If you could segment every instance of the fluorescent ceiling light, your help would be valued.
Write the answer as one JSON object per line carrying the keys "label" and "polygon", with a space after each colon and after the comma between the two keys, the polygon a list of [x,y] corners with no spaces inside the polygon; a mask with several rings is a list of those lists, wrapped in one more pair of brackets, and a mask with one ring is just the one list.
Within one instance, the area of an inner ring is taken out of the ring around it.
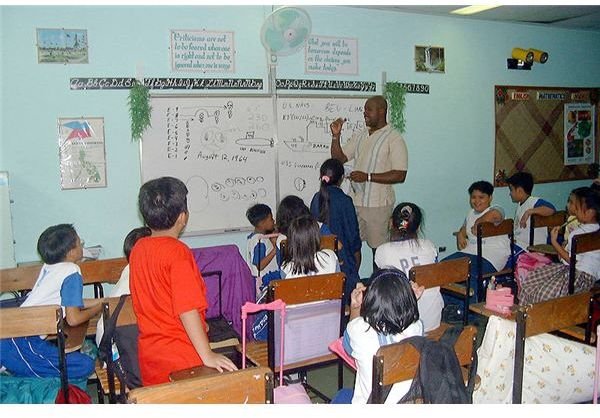
{"label": "fluorescent ceiling light", "polygon": [[471,5],[473,6],[469,6],[461,8],[451,11],[451,13],[463,15],[469,15],[481,12],[487,10],[499,7],[499,5]]}

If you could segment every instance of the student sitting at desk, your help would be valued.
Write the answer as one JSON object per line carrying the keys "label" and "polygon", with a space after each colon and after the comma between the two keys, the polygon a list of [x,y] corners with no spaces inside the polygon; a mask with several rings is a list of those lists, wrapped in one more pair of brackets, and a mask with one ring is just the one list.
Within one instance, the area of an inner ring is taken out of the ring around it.
{"label": "student sitting at desk", "polygon": [[130,255],[130,286],[133,306],[139,328],[138,355],[143,386],[168,382],[170,372],[203,365],[220,370],[237,370],[236,366],[226,357],[211,350],[207,336],[205,317],[208,306],[206,298],[206,288],[190,249],[178,239],[188,220],[187,196],[188,190],[184,183],[174,177],[162,177],[143,184],[139,193],[139,208],[146,225],[152,230],[151,235],[140,239],[134,247]]}
{"label": "student sitting at desk", "polygon": [[[124,254],[128,262],[132,248],[140,238],[151,235],[151,230],[147,227],[143,227],[135,228],[128,233],[124,240],[123,249]],[[119,279],[111,291],[108,297],[119,297],[125,294],[130,294],[129,279],[129,264],[124,267],[122,271]],[[102,319],[97,322],[96,339],[97,346],[99,347],[104,333],[104,322]]]}
{"label": "student sitting at desk", "polygon": [[[447,256],[444,260],[465,257],[471,258],[470,281],[470,286],[474,291],[473,299],[481,300],[483,295],[477,295],[477,273],[478,269],[477,256],[477,224],[485,222],[491,222],[498,224],[504,220],[504,210],[499,206],[491,205],[494,188],[492,184],[486,181],[477,181],[469,187],[470,204],[472,209],[468,212],[465,220],[457,235],[457,246],[459,251]],[[505,266],[510,254],[510,243],[507,235],[484,238],[482,246],[482,274],[490,273],[501,270]]]}
{"label": "student sitting at desk", "polygon": [[279,249],[277,245],[278,236],[275,232],[275,223],[273,218],[271,209],[266,204],[256,204],[249,208],[246,213],[248,221],[254,226],[254,230],[247,238],[247,261],[251,271],[256,280],[256,294],[257,302],[261,301],[264,297],[269,281],[280,279],[279,260],[280,260]]}
{"label": "student sitting at desk", "polygon": [[[560,258],[560,262],[547,265],[538,268],[529,273],[519,286],[519,304],[535,303],[563,296],[568,293],[569,264],[573,237],[581,234],[593,232],[599,230],[600,210],[600,194],[587,186],[573,190],[572,194],[575,199],[575,215],[579,224],[571,233],[564,249],[558,241],[560,227],[553,228],[551,232],[551,242]],[[600,250],[577,254],[574,289],[575,293],[586,290],[591,288],[596,280],[600,279]]]}
{"label": "student sitting at desk", "polygon": [[338,259],[334,251],[327,249],[320,250],[320,236],[318,222],[308,214],[295,219],[291,223],[288,230],[288,241],[287,250],[282,261],[281,272],[281,278],[291,278],[312,275],[335,273],[340,271]]}
{"label": "student sitting at desk", "polygon": [[[367,288],[360,281],[351,294],[350,317],[344,334],[343,345],[346,352],[356,360],[357,370],[354,390],[342,389],[335,396],[331,403],[349,403],[366,404],[372,389],[373,358],[380,346],[396,343],[410,337],[423,335],[423,326],[418,314],[417,301],[424,289],[411,283],[402,271],[394,269],[381,269],[373,272]],[[396,403],[406,394],[413,380],[407,380],[393,385],[385,403]]]}
{"label": "student sitting at desk", "polygon": [[[73,226],[69,224],[59,224],[48,228],[41,234],[38,240],[37,248],[44,263],[34,287],[21,307],[49,305],[61,305],[68,326],[76,326],[84,323],[101,312],[102,306],[99,301],[88,307],[84,307],[83,294],[83,281],[79,266],[75,263],[83,258],[83,244]],[[46,336],[36,336],[5,339],[0,340],[0,363],[13,375],[23,377],[59,377],[59,357],[56,345],[46,341]],[[74,380],[87,378],[94,370],[94,362],[92,358],[76,350],[66,355],[68,378]]]}
{"label": "student sitting at desk", "polygon": [[[378,268],[394,267],[404,272],[408,276],[410,269],[414,266],[436,263],[438,254],[435,246],[431,241],[418,236],[421,230],[423,217],[421,209],[416,204],[408,202],[404,202],[397,205],[393,212],[390,220],[391,242],[385,243],[378,247],[375,254],[375,262]],[[418,302],[419,314],[426,332],[439,327],[444,303],[439,286],[425,290]]]}
{"label": "student sitting at desk", "polygon": [[[527,250],[529,244],[531,217],[532,215],[549,216],[555,213],[555,207],[550,203],[538,197],[531,196],[534,184],[533,177],[530,173],[524,172],[517,172],[506,180],[509,187],[510,196],[512,201],[518,204],[515,211],[514,222],[515,256],[518,256],[522,252]],[[543,227],[534,229],[534,240],[533,244],[546,244],[548,236],[546,227]]]}
{"label": "student sitting at desk", "polygon": [[[277,221],[276,219],[277,230],[280,235],[278,242],[279,243],[287,237],[289,226],[293,220],[302,216],[311,216],[311,212],[304,202],[300,197],[293,195],[288,195],[282,199],[277,208]],[[318,221],[319,230],[321,235],[330,235],[334,233],[325,222]],[[319,219],[315,216],[317,220]]]}

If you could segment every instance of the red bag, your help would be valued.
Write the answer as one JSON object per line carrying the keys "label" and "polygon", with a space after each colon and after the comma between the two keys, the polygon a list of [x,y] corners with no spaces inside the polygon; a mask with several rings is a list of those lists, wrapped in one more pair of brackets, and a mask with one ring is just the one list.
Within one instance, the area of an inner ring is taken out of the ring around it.
{"label": "red bag", "polygon": [[[78,387],[74,385],[70,384],[68,386],[69,396],[68,396],[70,404],[91,404],[92,400],[89,394]],[[65,404],[65,398],[64,393],[62,387],[58,391],[57,396],[55,400],[55,404]]]}
{"label": "red bag", "polygon": [[263,310],[281,310],[281,332],[280,357],[279,386],[274,389],[274,404],[312,404],[312,403],[304,387],[301,383],[297,383],[283,386],[283,379],[284,343],[283,345],[284,334],[285,312],[286,303],[278,299],[268,304],[258,304],[247,302],[241,307],[242,329],[242,369],[245,369],[246,351],[246,324],[247,314]]}

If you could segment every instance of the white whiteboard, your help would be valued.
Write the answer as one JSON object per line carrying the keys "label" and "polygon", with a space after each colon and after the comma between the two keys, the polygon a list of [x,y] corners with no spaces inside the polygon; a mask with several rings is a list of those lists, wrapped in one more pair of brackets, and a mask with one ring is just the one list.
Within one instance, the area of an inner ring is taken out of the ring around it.
{"label": "white whiteboard", "polygon": [[151,125],[144,134],[141,147],[141,163],[142,182],[163,176],[173,176],[185,182],[189,191],[188,196],[189,221],[184,234],[195,235],[243,229],[250,227],[245,215],[246,210],[255,203],[265,203],[274,209],[276,204],[276,173],[273,112],[272,98],[264,96],[228,97],[155,95],[151,97],[152,114]]}
{"label": "white whiteboard", "polygon": [[142,182],[162,176],[174,176],[185,182],[188,188],[188,206],[190,217],[184,235],[198,235],[252,229],[245,215],[247,208],[256,203],[268,204],[275,215],[278,199],[292,194],[301,197],[308,206],[313,196],[319,189],[319,167],[330,155],[331,134],[329,124],[338,117],[347,118],[342,131],[342,143],[347,142],[353,132],[364,128],[363,108],[367,97],[345,96],[332,97],[318,96],[278,96],[275,110],[271,96],[230,96],[152,95],[151,101],[152,110],[151,125],[144,134],[141,145],[141,164]]}
{"label": "white whiteboard", "polygon": [[329,124],[339,117],[348,119],[343,126],[341,140],[343,144],[348,141],[354,131],[365,128],[363,113],[364,104],[368,97],[326,97],[318,96],[310,97],[280,96],[277,100],[278,154],[278,168],[280,192],[281,198],[291,194],[299,196],[309,205],[314,194],[318,191],[320,186],[319,171],[321,164],[330,157],[331,134]]}
{"label": "white whiteboard", "polygon": [[13,236],[11,210],[11,206],[9,190],[9,177],[7,171],[0,171],[0,268],[9,268],[16,267]]}

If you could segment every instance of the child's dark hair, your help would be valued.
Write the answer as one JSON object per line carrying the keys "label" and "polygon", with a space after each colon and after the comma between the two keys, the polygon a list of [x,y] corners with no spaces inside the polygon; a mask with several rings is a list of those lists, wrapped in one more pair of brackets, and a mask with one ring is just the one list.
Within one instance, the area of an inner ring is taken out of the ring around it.
{"label": "child's dark hair", "polygon": [[295,219],[302,216],[312,216],[309,209],[300,197],[293,195],[289,195],[282,199],[277,209],[277,218],[276,223],[278,232],[287,235],[290,224]]}
{"label": "child's dark hair", "polygon": [[385,335],[401,333],[413,323],[419,319],[419,315],[416,297],[407,277],[402,271],[394,268],[383,268],[375,271],[372,275],[361,306],[361,315],[368,324],[377,332]]}
{"label": "child's dark hair", "polygon": [[481,180],[481,181],[474,182],[468,189],[469,196],[472,192],[476,190],[488,195],[491,196],[493,195],[494,187],[492,184],[487,181],[485,181]]}
{"label": "child's dark hair", "polygon": [[584,204],[587,209],[592,209],[595,213],[596,223],[599,223],[600,219],[600,193],[590,187],[581,187],[574,189],[571,193],[576,197],[580,204]]}
{"label": "child's dark hair", "polygon": [[263,220],[272,214],[271,208],[265,204],[256,204],[248,208],[246,212],[246,216],[249,222],[255,227]]}
{"label": "child's dark hair", "polygon": [[55,264],[64,261],[69,251],[73,249],[77,246],[77,240],[78,236],[76,231],[72,224],[59,224],[49,227],[43,231],[38,240],[37,249],[44,263],[49,264]]}
{"label": "child's dark hair", "polygon": [[282,266],[289,263],[293,263],[292,273],[306,275],[312,272],[317,272],[318,270],[315,264],[315,255],[320,249],[320,233],[317,221],[311,216],[304,215],[292,220],[289,226],[287,240],[287,247],[282,262]]}
{"label": "child's dark hair", "polygon": [[162,177],[146,182],[140,189],[138,200],[140,211],[145,222],[148,227],[154,230],[167,230],[174,226],[181,213],[187,213],[187,197],[188,189],[182,181],[173,177]]}
{"label": "child's dark hair", "polygon": [[531,195],[534,185],[534,181],[533,177],[530,173],[526,172],[518,172],[506,179],[506,183],[515,187],[520,187],[528,194],[526,195]]}
{"label": "child's dark hair", "polygon": [[325,223],[329,223],[329,192],[328,190],[329,186],[336,186],[340,184],[344,174],[344,167],[341,161],[331,158],[323,162],[320,168],[320,189],[318,198],[319,206],[319,212],[318,221]]}
{"label": "child's dark hair", "polygon": [[418,239],[418,233],[421,227],[423,219],[423,215],[421,209],[416,204],[408,202],[402,202],[396,206],[392,214],[392,226],[391,237],[392,241],[402,241],[412,239]]}
{"label": "child's dark hair", "polygon": [[123,247],[123,251],[128,262],[129,262],[129,257],[132,249],[135,244],[139,239],[143,237],[150,236],[152,232],[148,227],[144,226],[144,227],[135,228],[128,233],[124,240]]}

